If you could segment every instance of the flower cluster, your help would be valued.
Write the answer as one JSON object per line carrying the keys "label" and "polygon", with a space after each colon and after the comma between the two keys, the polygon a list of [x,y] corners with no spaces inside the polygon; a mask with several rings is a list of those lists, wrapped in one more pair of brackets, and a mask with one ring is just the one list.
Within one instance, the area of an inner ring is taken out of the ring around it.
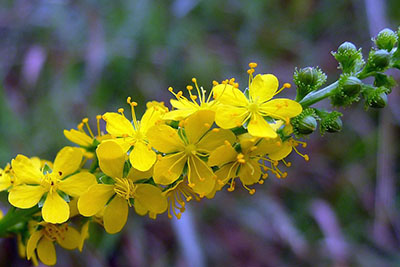
{"label": "flower cluster", "polygon": [[[293,150],[308,160],[308,156],[300,153],[296,147],[305,143],[295,140],[290,120],[302,113],[302,107],[297,101],[274,97],[290,85],[286,83],[279,89],[278,79],[273,74],[260,74],[253,76],[257,63],[250,63],[248,88],[242,92],[234,78],[219,83],[214,81],[212,89],[208,93],[192,79],[193,84],[186,87],[188,95],[168,89],[176,98],[170,100],[172,107],[171,111],[160,102],[149,102],[141,120],[137,117],[135,108],[138,104],[127,97],[131,115],[128,119],[123,108],[97,116],[97,136],[93,132],[86,117],[76,129],[64,130],[65,137],[77,146],[66,146],[59,151],[53,162],[18,155],[0,173],[0,189],[9,191],[8,200],[15,208],[32,210],[32,215],[26,226],[28,231],[20,239],[20,244],[24,249],[23,255],[37,263],[37,259],[48,265],[56,264],[55,243],[66,249],[82,249],[84,241],[87,237],[90,223],[99,223],[110,234],[120,232],[127,222],[129,210],[132,206],[137,214],[153,218],[165,212],[169,218],[180,217],[185,208],[185,203],[193,199],[211,198],[226,186],[229,191],[233,191],[238,180],[251,195],[255,193],[254,185],[263,183],[270,173],[279,178],[285,178],[288,174],[279,169],[279,163],[290,165],[285,159]],[[105,121],[105,134],[100,128],[101,119]]]}
{"label": "flower cluster", "polygon": [[[296,139],[311,134],[319,127],[320,133],[340,131],[342,126],[341,113],[335,110],[321,110],[310,105],[329,97],[333,106],[345,106],[364,98],[366,108],[381,108],[386,105],[387,96],[395,85],[394,79],[383,72],[389,68],[400,68],[400,31],[394,32],[385,28],[374,40],[376,47],[371,50],[367,62],[363,58],[360,50],[348,42],[343,43],[333,55],[338,61],[342,73],[338,81],[320,89],[328,77],[318,68],[307,67],[294,71],[294,82],[297,87],[296,100],[275,97],[283,90],[292,87],[286,82],[281,88],[277,78],[271,74],[254,74],[257,63],[249,63],[249,82],[242,90],[233,77],[219,83],[214,81],[210,92],[199,86],[196,79],[192,79],[193,85],[186,86],[186,93],[168,88],[175,98],[170,100],[171,111],[161,102],[154,101],[147,103],[143,116],[139,120],[135,109],[138,104],[128,97],[127,102],[131,114],[128,119],[123,108],[97,116],[97,134],[90,128],[88,118],[84,118],[76,129],[64,130],[65,137],[76,145],[63,147],[52,162],[18,155],[0,171],[0,191],[8,191],[8,202],[14,207],[0,220],[0,237],[11,233],[17,236],[21,255],[37,264],[39,260],[45,264],[53,266],[56,262],[55,243],[66,249],[82,249],[92,223],[99,224],[110,234],[120,232],[127,223],[129,209],[133,208],[138,215],[154,218],[165,213],[170,219],[174,216],[179,219],[185,210],[186,203],[194,199],[213,198],[217,192],[223,190],[234,191],[238,182],[251,194],[255,193],[256,184],[263,184],[269,174],[284,179],[288,173],[281,169],[292,165],[286,159],[293,151],[308,161],[308,155],[300,153],[299,146],[304,148],[307,144]],[[374,84],[365,84],[360,80],[373,76]],[[103,119],[105,126],[105,132],[100,126]]]}

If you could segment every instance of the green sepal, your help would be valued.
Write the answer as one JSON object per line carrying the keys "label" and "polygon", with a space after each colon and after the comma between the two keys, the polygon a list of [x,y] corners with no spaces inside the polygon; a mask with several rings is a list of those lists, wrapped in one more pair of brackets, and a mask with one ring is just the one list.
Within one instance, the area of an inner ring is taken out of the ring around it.
{"label": "green sepal", "polygon": [[38,203],[38,207],[41,208],[42,208],[47,197],[48,193],[47,191],[41,198]]}
{"label": "green sepal", "polygon": [[357,102],[359,99],[359,95],[362,89],[362,82],[357,78],[348,74],[342,74],[339,79],[338,83],[338,87],[334,89],[330,98],[333,106],[346,106],[350,105],[354,102]]}
{"label": "green sepal", "polygon": [[335,52],[331,52],[332,54],[338,62],[339,64],[338,69],[342,69],[343,73],[350,74],[352,74],[359,71],[365,63],[365,62],[362,55],[361,48],[357,50],[357,49],[353,43],[349,42],[345,42],[339,46],[337,51]]}
{"label": "green sepal", "polygon": [[296,101],[299,101],[304,98],[307,94],[320,88],[326,81],[327,77],[325,73],[318,67],[307,67],[299,69],[296,67],[293,77],[294,82],[297,87],[297,92]]}
{"label": "green sepal", "polygon": [[296,136],[301,137],[301,136],[311,134],[318,127],[317,123],[320,119],[313,108],[307,108],[302,111],[302,113],[295,117],[291,119],[291,123],[293,127],[293,131]]}
{"label": "green sepal", "polygon": [[57,190],[57,192],[67,203],[70,202],[70,198],[68,194],[64,193],[63,191]]}
{"label": "green sepal", "polygon": [[328,112],[323,110],[315,109],[315,111],[320,118],[321,118],[320,125],[320,131],[321,135],[324,135],[326,131],[327,132],[333,133],[341,131],[342,127],[342,122],[340,118],[343,114],[339,112],[335,111]]}
{"label": "green sepal", "polygon": [[47,174],[50,173],[48,174],[52,173],[52,170],[50,166],[46,163],[45,163],[42,171],[44,175],[45,174]]}

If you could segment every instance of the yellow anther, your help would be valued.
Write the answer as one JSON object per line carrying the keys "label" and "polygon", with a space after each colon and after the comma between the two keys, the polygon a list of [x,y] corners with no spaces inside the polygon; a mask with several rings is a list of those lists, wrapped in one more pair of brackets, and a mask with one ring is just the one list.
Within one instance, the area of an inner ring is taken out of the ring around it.
{"label": "yellow anther", "polygon": [[97,115],[96,118],[98,120],[99,120],[103,117],[101,115]]}
{"label": "yellow anther", "polygon": [[222,84],[228,84],[228,80],[224,80],[223,82],[222,80]]}
{"label": "yellow anther", "polygon": [[250,69],[246,71],[248,72],[247,73],[251,75],[252,74],[256,71],[254,69]]}
{"label": "yellow anther", "polygon": [[204,125],[207,129],[208,128],[211,126],[209,123],[204,123]]}
{"label": "yellow anther", "polygon": [[198,97],[195,95],[191,95],[190,98],[194,101],[195,99],[196,101]]}
{"label": "yellow anther", "polygon": [[194,183],[188,183],[188,186],[193,188],[195,185]]}
{"label": "yellow anther", "polygon": [[250,148],[250,152],[251,150],[252,152],[256,150],[257,148],[257,146],[254,146]]}
{"label": "yellow anther", "polygon": [[240,164],[244,164],[247,162],[243,159],[238,159],[238,161]]}
{"label": "yellow anther", "polygon": [[214,87],[215,86],[219,84],[218,82],[214,80],[212,83]]}
{"label": "yellow anther", "polygon": [[191,90],[193,90],[193,86],[189,85],[188,86],[187,84],[186,89],[190,91]]}
{"label": "yellow anther", "polygon": [[169,86],[168,91],[173,92],[173,88],[171,86],[170,88]]}
{"label": "yellow anther", "polygon": [[193,83],[196,83],[197,81],[197,79],[193,77],[192,80]]}
{"label": "yellow anther", "polygon": [[241,153],[240,152],[237,156],[238,161],[239,160],[244,158],[244,155]]}
{"label": "yellow anther", "polygon": [[239,88],[239,83],[235,83],[232,85],[236,88]]}
{"label": "yellow anther", "polygon": [[255,68],[259,65],[258,64],[254,62],[250,62],[248,66],[251,68]]}
{"label": "yellow anther", "polygon": [[259,180],[258,184],[259,183],[260,184],[264,184],[264,180]]}
{"label": "yellow anther", "polygon": [[305,161],[309,161],[309,157],[307,154],[305,155],[304,156]]}
{"label": "yellow anther", "polygon": [[82,123],[88,123],[88,118],[83,118],[82,121]]}
{"label": "yellow anther", "polygon": [[284,83],[283,87],[286,88],[291,88],[291,84],[289,83]]}
{"label": "yellow anther", "polygon": [[267,179],[268,177],[268,173],[264,173],[262,176],[263,179]]}
{"label": "yellow anther", "polygon": [[217,133],[221,131],[220,130],[219,128],[216,128],[212,129],[212,133],[213,132]]}
{"label": "yellow anther", "polygon": [[123,108],[119,108],[118,110],[119,111],[117,112],[122,114],[124,111],[124,109]]}
{"label": "yellow anther", "polygon": [[250,195],[254,195],[256,191],[255,189],[251,189],[249,192]]}
{"label": "yellow anther", "polygon": [[282,178],[285,178],[289,175],[287,174],[289,173],[285,172],[282,174]]}
{"label": "yellow anther", "polygon": [[82,130],[84,126],[84,124],[83,123],[79,123],[77,127],[79,130]]}
{"label": "yellow anther", "polygon": [[217,180],[218,184],[223,185],[224,185],[224,182],[221,180],[219,179]]}
{"label": "yellow anther", "polygon": [[230,146],[231,146],[231,144],[228,140],[224,140],[225,145]]}
{"label": "yellow anther", "polygon": [[182,93],[184,92],[180,91],[177,93],[177,97],[180,97],[184,94]]}

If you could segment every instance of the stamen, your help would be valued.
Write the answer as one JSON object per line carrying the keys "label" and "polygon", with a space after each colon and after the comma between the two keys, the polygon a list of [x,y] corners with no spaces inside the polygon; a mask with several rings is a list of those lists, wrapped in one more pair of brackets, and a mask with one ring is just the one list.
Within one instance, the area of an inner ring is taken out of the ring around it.
{"label": "stamen", "polygon": [[135,103],[137,102],[131,101],[131,97],[128,97],[127,99],[127,103],[131,106],[132,120],[134,124],[136,130],[138,130],[139,127],[134,107],[135,107],[139,104]]}
{"label": "stamen", "polygon": [[248,187],[244,184],[243,183],[243,187],[248,191],[250,195],[254,195],[256,191],[255,189],[252,189]]}
{"label": "stamen", "polygon": [[277,91],[274,93],[274,96],[280,93],[280,92],[286,88],[291,88],[291,84],[288,83],[284,83],[282,87],[283,88],[281,88]]}
{"label": "stamen", "polygon": [[101,136],[100,123],[100,121],[102,117],[101,115],[97,115],[96,117],[97,123],[97,127],[98,135],[96,136]]}
{"label": "stamen", "polygon": [[88,118],[84,118],[83,120],[82,118],[82,123],[84,123],[87,128],[89,133],[92,138],[94,138],[94,134],[92,132],[90,127],[88,123]]}

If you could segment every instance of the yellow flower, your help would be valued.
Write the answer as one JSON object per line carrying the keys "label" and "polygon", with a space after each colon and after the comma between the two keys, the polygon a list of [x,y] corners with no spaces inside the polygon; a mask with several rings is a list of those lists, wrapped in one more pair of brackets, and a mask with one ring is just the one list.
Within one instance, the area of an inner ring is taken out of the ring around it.
{"label": "yellow flower", "polygon": [[35,260],[37,255],[41,262],[47,265],[56,265],[56,252],[54,242],[58,243],[62,247],[66,249],[72,250],[78,248],[81,242],[81,236],[79,232],[74,228],[70,226],[66,223],[60,225],[42,222],[35,226],[31,231],[31,234],[26,247],[26,255],[28,260]]}
{"label": "yellow flower", "polygon": [[[96,148],[98,144],[104,140],[111,138],[109,134],[104,134],[100,129],[100,125],[101,115],[96,115],[97,125],[97,135],[94,134],[88,123],[88,118],[84,118],[81,123],[77,125],[78,130],[73,129],[69,130],[64,130],[64,136],[70,141],[76,144],[85,149],[86,152],[84,156],[88,158],[93,158],[94,153],[94,149]],[[84,129],[85,125],[87,129],[87,133]]]}
{"label": "yellow flower", "polygon": [[132,206],[134,200],[134,206],[138,205],[141,211],[145,210],[153,212],[157,214],[164,212],[167,207],[167,203],[166,199],[159,188],[150,184],[135,184],[134,176],[135,172],[132,167],[130,172],[126,178],[122,177],[125,163],[125,158],[126,154],[118,143],[111,141],[100,143],[96,151],[101,171],[105,174],[113,179],[114,184],[94,184],[78,199],[78,209],[81,214],[88,217],[95,215],[104,208],[104,213],[103,217],[105,230],[109,233],[116,233],[120,231],[126,223],[128,215],[128,208]]}
{"label": "yellow flower", "polygon": [[17,180],[16,180],[14,175],[10,164],[8,163],[4,169],[1,169],[0,167],[0,191],[8,190],[9,189],[13,186],[18,184]]}
{"label": "yellow flower", "polygon": [[206,96],[206,92],[203,88],[198,86],[196,78],[192,78],[192,81],[196,87],[197,95],[193,94],[192,92],[194,88],[190,84],[186,88],[189,93],[189,99],[183,96],[183,92],[179,91],[178,93],[174,93],[173,88],[170,86],[169,90],[176,98],[176,100],[171,98],[170,103],[175,109],[165,114],[163,117],[164,120],[181,120],[186,118],[200,110],[210,110],[215,112],[217,106],[217,102],[212,99],[211,100],[212,92],[210,92],[209,97]]}
{"label": "yellow flower", "polygon": [[[229,142],[219,147],[211,153],[208,162],[208,166],[218,166],[219,168],[215,173],[217,176],[217,182],[213,192],[209,197],[213,197],[216,191],[219,191],[229,180],[231,181],[229,191],[233,191],[235,186],[234,179],[238,176],[244,188],[248,190],[250,194],[254,194],[256,189],[251,189],[246,186],[264,182],[260,179],[262,175],[261,170],[264,166],[259,162],[265,154],[269,152],[270,147],[263,145],[263,139],[253,137],[248,134],[246,134],[240,138],[240,152],[237,152]],[[262,178],[267,178],[264,174]]]}
{"label": "yellow flower", "polygon": [[138,121],[136,117],[134,108],[138,104],[135,102],[131,102],[131,98],[128,97],[127,101],[131,108],[133,124],[127,119],[123,113],[123,109],[119,109],[120,114],[112,112],[108,112],[103,115],[103,118],[106,122],[106,131],[116,138],[112,140],[116,142],[127,152],[133,145],[133,148],[129,155],[129,159],[133,167],[141,171],[146,171],[152,167],[156,160],[156,155],[148,143],[147,137],[148,129],[157,123],[165,112],[165,110],[154,105],[145,111],[141,121]]}
{"label": "yellow flower", "polygon": [[94,175],[88,172],[83,172],[75,173],[80,166],[82,159],[82,152],[79,148],[65,147],[57,154],[52,172],[49,172],[43,167],[44,174],[34,160],[28,158],[22,155],[18,155],[11,163],[14,173],[20,184],[12,188],[8,197],[9,201],[13,206],[24,209],[30,208],[38,204],[45,194],[45,198],[42,210],[42,214],[44,221],[52,223],[64,223],[69,217],[70,213],[70,209],[65,199],[61,197],[60,193],[75,197],[79,197],[91,185],[97,182]]}
{"label": "yellow flower", "polygon": [[248,121],[247,129],[251,135],[261,137],[275,138],[277,134],[264,118],[266,116],[276,119],[282,120],[288,123],[290,118],[294,117],[301,113],[302,109],[300,104],[292,100],[283,98],[270,100],[282,90],[290,85],[284,83],[284,87],[277,91],[279,83],[277,78],[271,74],[258,75],[253,78],[250,73],[249,92],[249,99],[238,89],[226,82],[215,86],[213,90],[214,96],[222,105],[218,106],[216,113],[216,124],[222,128],[229,129],[240,126]]}
{"label": "yellow flower", "polygon": [[160,125],[152,127],[148,133],[148,138],[155,149],[165,154],[165,156],[159,158],[154,167],[154,180],[157,184],[166,185],[171,184],[181,176],[185,166],[187,165],[187,174],[189,182],[189,186],[193,188],[194,191],[202,196],[207,194],[213,189],[215,182],[215,176],[212,170],[202,158],[207,157],[211,151],[222,144],[226,141],[233,143],[235,140],[235,136],[230,130],[214,129],[210,130],[214,120],[214,112],[205,110],[199,110],[181,123],[182,127],[177,130],[167,125]]}

